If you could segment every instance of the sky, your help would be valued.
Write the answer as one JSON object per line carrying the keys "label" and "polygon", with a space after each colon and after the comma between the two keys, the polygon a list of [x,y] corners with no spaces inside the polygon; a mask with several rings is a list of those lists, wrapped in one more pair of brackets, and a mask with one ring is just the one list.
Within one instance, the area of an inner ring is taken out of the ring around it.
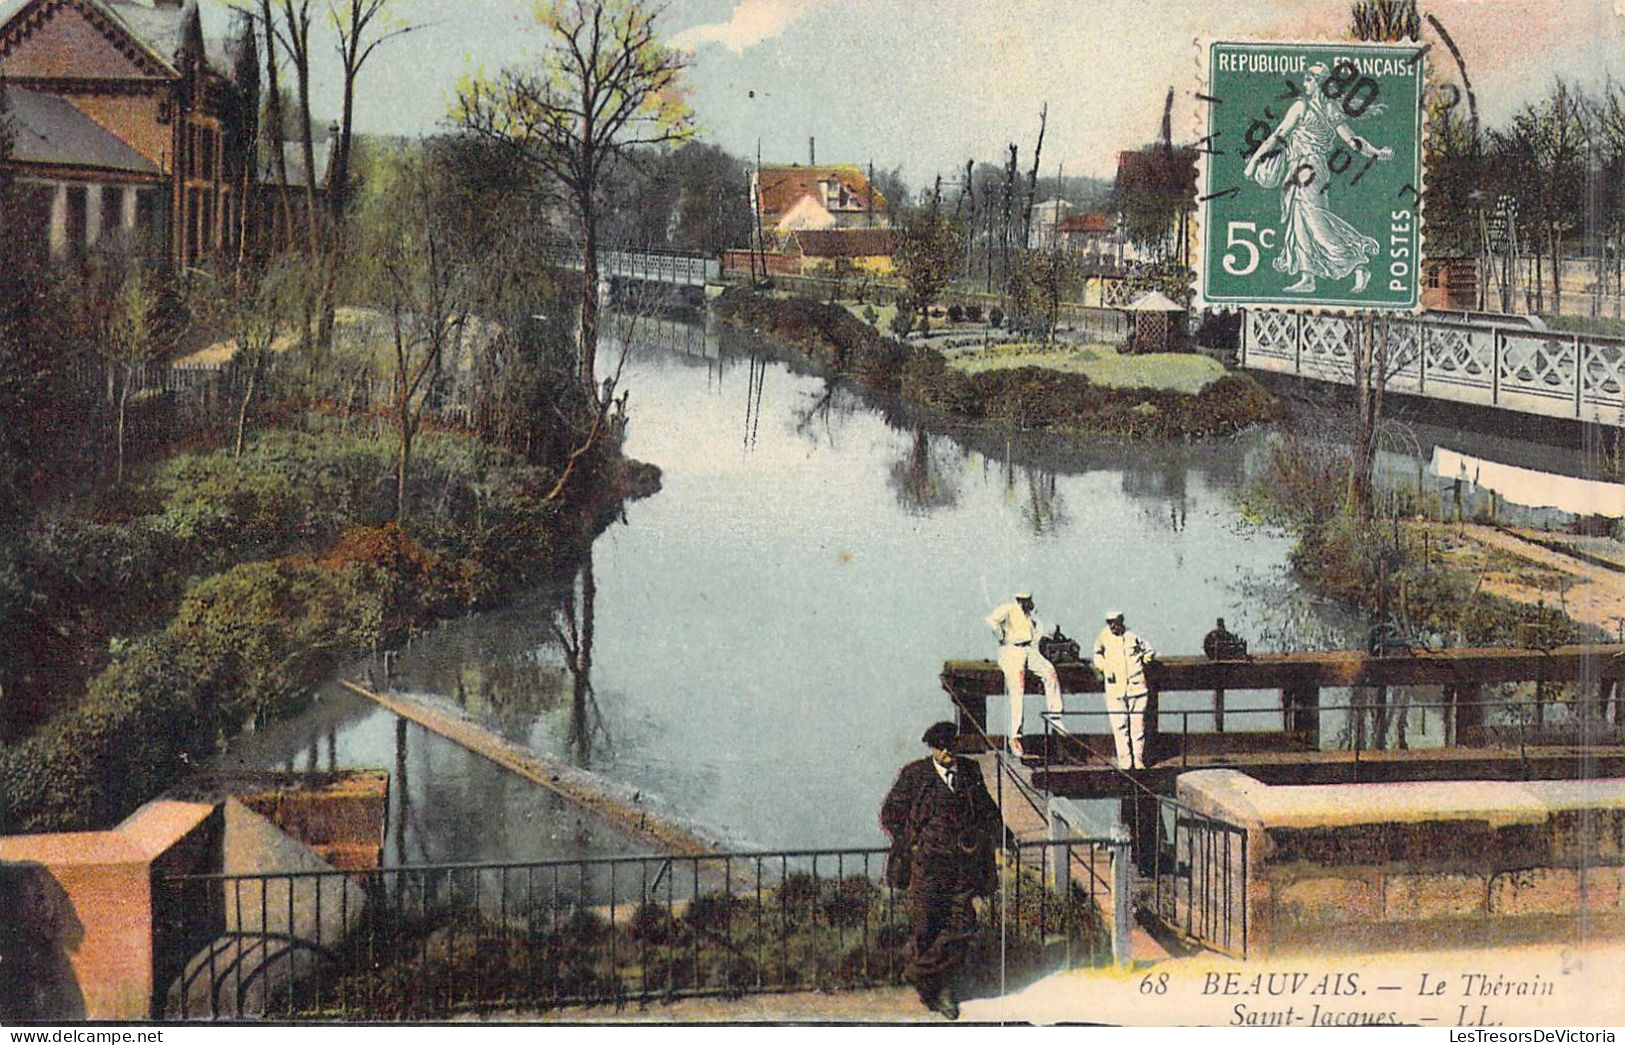
{"label": "sky", "polygon": [[[759,141],[764,162],[807,162],[811,136],[819,160],[898,167],[915,187],[961,170],[967,158],[1000,163],[1007,141],[1019,143],[1024,167],[1029,160],[1041,106],[1048,102],[1049,121],[1043,156],[1044,172],[1112,176],[1117,151],[1147,143],[1157,134],[1168,88],[1176,90],[1175,137],[1194,141],[1200,39],[1347,39],[1347,0],[673,0],[663,14],[665,38],[691,55],[685,88],[703,137],[740,155],[754,155]],[[1422,0],[1422,12],[1437,17],[1461,50],[1485,122],[1493,127],[1544,91],[1556,75],[1586,83],[1625,78],[1625,0]],[[393,0],[397,20],[419,28],[379,49],[362,76],[356,126],[363,132],[404,135],[431,133],[443,126],[458,76],[524,62],[544,41],[524,0]],[[324,48],[315,98],[317,117],[338,115],[336,61]],[[227,22],[223,0],[204,0],[212,32]],[[1442,45],[1434,75],[1460,80]]]}

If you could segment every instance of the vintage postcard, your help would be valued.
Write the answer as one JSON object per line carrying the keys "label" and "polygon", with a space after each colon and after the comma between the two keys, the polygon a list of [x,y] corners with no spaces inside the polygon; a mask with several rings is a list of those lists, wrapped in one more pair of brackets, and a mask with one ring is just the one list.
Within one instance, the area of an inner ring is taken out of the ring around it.
{"label": "vintage postcard", "polygon": [[148,1035],[395,1026],[801,1024],[1434,1028],[1447,1041],[1608,1042],[1625,1017],[1625,724],[1625,6],[1609,0],[173,0],[0,0],[0,1023],[63,1042],[88,1022]]}

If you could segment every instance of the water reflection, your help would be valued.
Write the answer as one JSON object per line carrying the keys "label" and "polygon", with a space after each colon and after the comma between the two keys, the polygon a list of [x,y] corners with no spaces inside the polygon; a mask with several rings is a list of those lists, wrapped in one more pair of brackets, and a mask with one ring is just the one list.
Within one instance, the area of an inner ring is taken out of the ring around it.
{"label": "water reflection", "polygon": [[[1107,605],[1122,608],[1165,653],[1194,652],[1218,615],[1252,639],[1254,650],[1326,644],[1320,606],[1300,600],[1286,568],[1289,538],[1243,527],[1229,496],[1256,457],[1255,439],[1156,448],[1086,443],[1053,435],[954,430],[894,403],[876,405],[846,385],[788,367],[751,339],[701,324],[643,322],[628,345],[621,388],[632,393],[626,453],[663,469],[662,493],[630,505],[576,574],[510,608],[457,622],[420,639],[401,659],[395,685],[448,700],[536,753],[588,767],[746,847],[849,846],[881,841],[875,810],[901,764],[918,756],[920,730],[949,711],[936,682],[944,658],[990,654],[983,613],[1021,587],[1039,587],[1047,621],[1087,639]],[[379,711],[340,733],[338,761],[366,756],[405,779],[407,857],[432,850],[454,857],[576,850],[574,812],[523,802],[532,786],[435,746],[441,743]],[[1240,579],[1263,577],[1282,590],[1249,589]],[[1076,696],[1068,706],[1094,710],[1099,697]],[[609,342],[604,373],[618,363],[619,345]]]}
{"label": "water reflection", "polygon": [[956,503],[958,494],[956,482],[951,476],[934,458],[931,437],[923,425],[915,424],[907,453],[891,465],[891,480],[899,504],[912,513],[929,514],[936,509],[950,508]]}
{"label": "water reflection", "polygon": [[582,566],[560,604],[554,611],[553,633],[559,645],[570,684],[570,712],[566,746],[577,766],[591,766],[594,744],[601,743],[607,747],[609,736],[593,690],[591,678],[596,594],[592,551],[589,547]]}

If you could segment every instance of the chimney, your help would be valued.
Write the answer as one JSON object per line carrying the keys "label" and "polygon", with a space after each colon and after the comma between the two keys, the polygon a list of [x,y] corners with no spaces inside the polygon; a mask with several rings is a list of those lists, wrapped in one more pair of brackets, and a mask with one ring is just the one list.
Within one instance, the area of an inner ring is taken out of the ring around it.
{"label": "chimney", "polygon": [[816,166],[815,137],[809,135],[809,166]]}

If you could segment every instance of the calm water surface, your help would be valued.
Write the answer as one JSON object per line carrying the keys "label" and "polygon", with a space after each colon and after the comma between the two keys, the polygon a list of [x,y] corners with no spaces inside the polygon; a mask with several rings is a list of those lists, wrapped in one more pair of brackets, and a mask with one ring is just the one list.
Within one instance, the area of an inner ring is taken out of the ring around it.
{"label": "calm water surface", "polygon": [[[502,611],[462,620],[419,639],[395,668],[396,686],[467,707],[504,735],[623,783],[654,809],[675,810],[736,847],[803,847],[881,844],[875,811],[901,763],[921,755],[920,732],[951,709],[936,680],[944,658],[993,655],[994,640],[982,617],[1020,587],[1034,590],[1040,617],[1089,645],[1110,606],[1162,652],[1194,652],[1218,615],[1260,650],[1339,643],[1337,616],[1303,596],[1284,574],[1289,537],[1243,525],[1232,495],[1263,459],[1263,437],[1171,448],[1058,448],[926,430],[868,404],[856,394],[760,357],[701,324],[662,323],[637,337],[624,369],[632,419],[626,453],[663,469],[663,487],[600,537],[581,573]],[[544,792],[337,690],[312,715],[254,739],[231,759],[258,765],[377,765],[396,771],[390,860],[534,859],[627,850],[628,841],[579,819]],[[992,701],[991,728],[1005,729],[1004,701]],[[1067,707],[1094,708],[1100,698],[1078,696]],[[1035,729],[1041,700],[1029,701],[1028,724]]]}

